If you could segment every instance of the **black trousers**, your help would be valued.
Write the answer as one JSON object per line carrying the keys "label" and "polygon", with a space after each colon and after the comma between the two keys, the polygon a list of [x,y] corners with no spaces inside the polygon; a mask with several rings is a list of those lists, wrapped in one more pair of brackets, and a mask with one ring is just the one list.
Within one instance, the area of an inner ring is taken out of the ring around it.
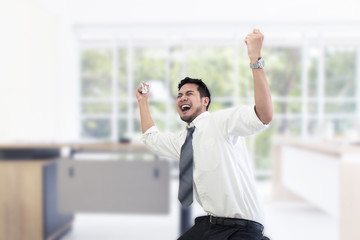
{"label": "black trousers", "polygon": [[[236,224],[232,224],[210,223],[210,216],[203,216],[195,218],[195,225],[182,235],[178,240],[263,240],[263,235],[262,230],[259,229],[259,224],[251,221],[246,221],[249,223],[240,225]],[[265,236],[264,239],[268,239]]]}

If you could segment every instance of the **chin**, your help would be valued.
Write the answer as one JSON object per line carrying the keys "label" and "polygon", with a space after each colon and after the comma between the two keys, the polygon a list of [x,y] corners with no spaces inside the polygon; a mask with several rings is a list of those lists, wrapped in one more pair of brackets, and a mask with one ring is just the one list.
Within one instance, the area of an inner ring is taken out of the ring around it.
{"label": "chin", "polygon": [[192,116],[180,116],[181,120],[188,123],[191,123],[193,119]]}

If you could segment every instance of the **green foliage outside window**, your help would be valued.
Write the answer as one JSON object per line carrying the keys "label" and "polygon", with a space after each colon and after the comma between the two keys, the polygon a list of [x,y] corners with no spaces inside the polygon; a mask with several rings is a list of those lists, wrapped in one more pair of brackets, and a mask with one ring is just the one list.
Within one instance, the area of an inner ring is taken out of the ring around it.
{"label": "green foliage outside window", "polygon": [[108,97],[111,92],[111,70],[112,58],[110,49],[91,49],[89,50],[82,50],[81,63],[82,74],[81,72],[82,80],[82,97]]}
{"label": "green foliage outside window", "polygon": [[[127,136],[130,126],[126,119],[130,110],[128,106],[128,100],[131,96],[134,119],[133,124],[135,135],[139,135],[141,131],[134,92],[142,81],[157,80],[164,84],[170,93],[170,99],[151,102],[151,111],[158,126],[162,130],[178,131],[185,125],[179,120],[174,106],[177,93],[177,86],[180,80],[187,76],[204,79],[212,93],[213,101],[209,111],[214,111],[239,104],[254,104],[252,74],[247,56],[243,49],[232,47],[217,47],[213,46],[185,47],[173,46],[169,48],[161,47],[135,47],[131,50],[124,48],[117,49],[117,86],[118,100],[117,111],[119,116],[117,120],[119,137]],[[273,98],[279,100],[273,101],[275,113],[274,119],[267,130],[253,137],[255,149],[254,154],[255,164],[258,169],[269,169],[270,165],[272,137],[278,134],[300,135],[303,105],[301,100],[302,60],[301,48],[293,47],[264,47],[263,56],[266,62],[265,70]],[[112,132],[110,120],[113,106],[110,102],[112,91],[113,57],[111,48],[107,49],[88,49],[83,51],[81,56],[82,70],[82,90],[81,94],[83,99],[90,98],[100,101],[82,102],[82,114],[88,117],[82,119],[82,136],[86,138],[105,139],[109,140]],[[326,82],[324,92],[326,97],[354,97],[356,86],[356,52],[352,50],[327,49],[324,56],[325,62],[325,74]],[[319,61],[317,56],[310,55],[307,72],[308,83],[307,87],[308,95],[307,110],[310,117],[308,121],[308,130],[311,134],[315,134],[318,123],[315,117],[319,109],[319,104],[316,99],[318,91]],[[355,102],[329,102],[325,103],[324,108],[325,114],[354,113],[357,107]],[[352,120],[337,119],[333,121],[337,133],[343,133],[354,124]],[[131,92],[129,88],[129,76],[133,81]],[[128,67],[132,58],[132,70]],[[96,118],[97,114],[104,115]]]}
{"label": "green foliage outside window", "polygon": [[128,72],[127,67],[127,58],[128,60],[127,50],[124,48],[120,48],[117,52],[117,60],[118,64],[117,69],[117,85],[118,89],[117,90],[119,99],[120,98],[126,98],[129,96],[127,91],[128,87],[127,72]]}
{"label": "green foliage outside window", "polygon": [[355,50],[351,50],[343,49],[345,50],[337,49],[328,49],[325,53],[325,62],[326,86],[325,90],[326,96],[331,97],[335,97],[344,96],[346,97],[355,96],[356,84],[356,54]]}
{"label": "green foliage outside window", "polygon": [[88,119],[82,121],[82,136],[85,138],[93,138],[102,140],[109,139],[111,133],[110,124],[110,120],[108,119]]}
{"label": "green foliage outside window", "polygon": [[208,86],[211,91],[212,96],[215,97],[233,96],[233,92],[234,66],[234,60],[235,54],[233,48],[211,47],[202,47],[197,48],[191,47],[186,50],[186,68],[187,76],[194,78],[199,78],[203,80]]}
{"label": "green foliage outside window", "polygon": [[164,81],[166,74],[165,75],[166,65],[166,53],[167,53],[165,48],[136,48],[134,51],[134,62],[133,73],[135,86],[139,86],[143,81],[156,80],[160,80]]}

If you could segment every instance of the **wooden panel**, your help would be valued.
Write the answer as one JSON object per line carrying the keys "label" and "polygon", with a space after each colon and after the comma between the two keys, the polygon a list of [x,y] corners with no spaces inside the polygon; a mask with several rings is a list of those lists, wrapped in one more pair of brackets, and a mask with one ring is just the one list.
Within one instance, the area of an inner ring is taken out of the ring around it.
{"label": "wooden panel", "polygon": [[0,161],[0,240],[41,240],[43,237],[43,218],[42,179],[42,168],[45,163],[44,161]]}

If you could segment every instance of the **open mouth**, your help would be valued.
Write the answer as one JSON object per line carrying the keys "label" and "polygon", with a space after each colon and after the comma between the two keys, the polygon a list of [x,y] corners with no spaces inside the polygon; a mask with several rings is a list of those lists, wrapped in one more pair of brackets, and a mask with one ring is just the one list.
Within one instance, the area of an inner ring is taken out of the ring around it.
{"label": "open mouth", "polygon": [[183,114],[184,113],[185,113],[189,111],[191,107],[189,104],[185,104],[181,106],[180,107],[180,108]]}

